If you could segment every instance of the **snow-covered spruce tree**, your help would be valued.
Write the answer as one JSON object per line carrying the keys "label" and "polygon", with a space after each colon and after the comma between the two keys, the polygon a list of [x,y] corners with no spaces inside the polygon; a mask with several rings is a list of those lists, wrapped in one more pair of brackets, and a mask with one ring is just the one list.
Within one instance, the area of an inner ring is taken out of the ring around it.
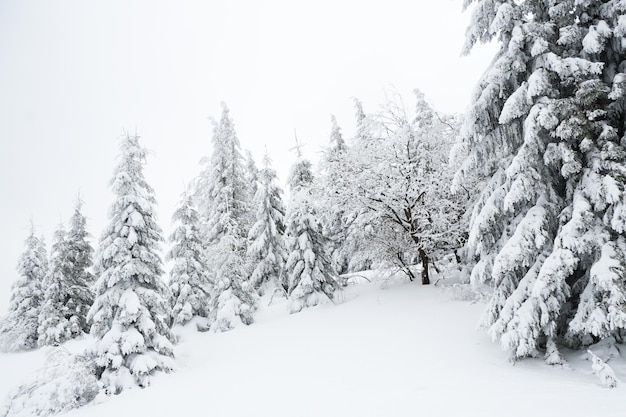
{"label": "snow-covered spruce tree", "polygon": [[203,244],[198,213],[193,205],[191,196],[185,193],[178,207],[173,215],[172,220],[176,225],[174,232],[170,236],[171,247],[165,259],[174,263],[170,272],[169,285],[172,295],[171,325],[185,325],[196,316],[200,319],[197,325],[199,330],[206,330],[209,324],[205,322],[209,315],[209,308],[212,290],[212,285],[206,260],[206,249]]}
{"label": "snow-covered spruce tree", "polygon": [[[423,284],[429,284],[429,260],[443,251],[452,251],[459,247],[462,234],[459,221],[464,207],[448,189],[454,171],[447,163],[449,151],[457,132],[453,117],[438,116],[425,100],[423,94],[417,91],[417,113],[412,121],[399,96],[388,102],[383,110],[370,118],[367,128],[349,149],[345,165],[352,167],[351,175],[343,175],[346,186],[334,204],[347,206],[345,212],[356,214],[351,229],[355,235],[362,234],[358,248],[381,266],[396,266],[409,276],[412,281],[415,277],[413,265],[421,262],[421,279]],[[356,241],[349,234],[349,241]]]}
{"label": "snow-covered spruce tree", "polygon": [[59,344],[68,340],[82,331],[77,322],[71,323],[68,319],[67,310],[65,304],[68,299],[68,277],[71,269],[67,258],[67,248],[66,233],[63,224],[60,224],[54,235],[51,247],[49,266],[49,270],[43,281],[43,301],[39,315],[38,346]]}
{"label": "snow-covered spruce tree", "polygon": [[249,176],[236,132],[226,104],[222,103],[222,114],[219,122],[214,119],[212,142],[213,150],[210,158],[203,158],[201,162],[204,167],[202,171],[195,181],[194,194],[201,220],[205,224],[208,244],[211,244],[223,233],[218,214],[228,209],[232,217],[238,220],[238,229],[231,231],[241,237],[247,236],[246,222],[250,208],[250,191]]}
{"label": "snow-covered spruce tree", "polygon": [[248,233],[250,215],[249,188],[246,181],[246,171],[240,149],[240,145],[227,107],[223,103],[223,111],[219,123],[215,122],[212,140],[213,150],[211,158],[203,161],[207,165],[197,180],[195,193],[200,209],[201,217],[205,224],[205,241],[207,245],[208,263],[215,280],[215,293],[211,304],[210,323],[213,331],[225,331],[234,328],[238,323],[251,324],[256,306],[253,287],[248,282],[245,267],[246,242]]}
{"label": "snow-covered spruce tree", "polygon": [[71,323],[75,323],[81,331],[88,334],[90,327],[87,321],[87,314],[94,301],[94,295],[93,291],[94,277],[90,270],[92,263],[93,249],[88,240],[89,234],[86,229],[86,219],[81,210],[83,203],[81,199],[77,198],[74,208],[74,212],[70,220],[70,226],[66,236],[66,258],[68,263],[69,271],[67,276],[68,294],[65,303],[68,319]]}
{"label": "snow-covered spruce tree", "polygon": [[66,232],[62,223],[55,233],[50,256],[49,271],[44,280],[44,297],[42,309],[39,315],[38,345],[52,345],[62,343],[70,339],[81,335],[89,331],[87,323],[87,314],[93,302],[93,293],[91,287],[93,283],[93,275],[87,270],[91,265],[91,258],[93,250],[87,241],[86,222],[85,217],[81,214],[82,201],[78,199],[72,216],[70,229]]}
{"label": "snow-covered spruce tree", "polygon": [[514,359],[536,355],[539,350],[565,340],[573,344],[586,344],[611,335],[622,341],[626,322],[626,288],[624,284],[626,265],[626,164],[624,115],[626,88],[624,37],[626,33],[626,5],[619,1],[500,1],[478,0],[468,32],[466,52],[478,41],[488,41],[498,36],[500,49],[477,89],[467,116],[462,141],[469,154],[454,180],[458,187],[471,175],[482,180],[482,191],[474,206],[467,247],[474,264],[471,276],[473,283],[488,282],[495,289],[484,316],[483,323]]}
{"label": "snow-covered spruce tree", "polygon": [[291,301],[289,309],[291,313],[299,312],[303,308],[314,306],[321,302],[323,298],[334,299],[335,291],[340,289],[335,272],[327,255],[327,243],[322,233],[320,224],[316,210],[313,205],[313,195],[312,190],[313,178],[310,162],[299,154],[298,158],[292,167],[289,175],[290,197],[286,225],[288,259],[285,267],[289,285],[288,294]]}
{"label": "snow-covered spruce tree", "polygon": [[259,174],[259,183],[254,202],[256,210],[256,220],[248,235],[248,245],[246,258],[251,274],[250,279],[252,284],[260,295],[278,290],[285,292],[289,289],[283,272],[286,259],[284,236],[285,230],[285,216],[286,210],[282,198],[282,190],[276,184],[277,173],[271,168],[271,162],[267,154],[265,155],[263,168]]}
{"label": "snow-covered spruce tree", "polygon": [[345,205],[337,205],[335,201],[345,195],[346,177],[351,175],[350,171],[351,167],[346,158],[348,149],[340,128],[334,115],[331,115],[331,124],[330,144],[324,151],[320,166],[320,174],[317,178],[317,189],[320,193],[318,208],[324,235],[328,238],[330,255],[334,269],[339,273],[344,273],[348,271],[349,263],[352,254],[349,250],[352,246],[346,244],[348,230],[353,216],[345,211]]}
{"label": "snow-covered spruce tree", "polygon": [[0,352],[12,352],[32,349],[37,346],[38,332],[38,319],[43,298],[42,283],[47,273],[48,267],[47,253],[43,240],[35,236],[35,227],[31,225],[30,233],[25,242],[25,249],[19,259],[17,269],[20,276],[12,286],[12,292],[9,307],[9,311],[0,324]]}
{"label": "snow-covered spruce tree", "polygon": [[100,240],[96,258],[96,297],[88,316],[92,323],[91,334],[98,339],[91,350],[99,370],[100,380],[107,394],[116,394],[127,388],[134,386],[146,387],[149,383],[149,376],[158,370],[171,370],[173,365],[173,352],[170,332],[167,321],[169,311],[168,300],[168,289],[162,280],[162,262],[158,254],[159,246],[163,239],[161,230],[156,221],[154,191],[146,181],[142,172],[148,151],[139,144],[139,137],[127,135],[121,142],[121,157],[111,182],[115,198],[109,214],[110,221]]}

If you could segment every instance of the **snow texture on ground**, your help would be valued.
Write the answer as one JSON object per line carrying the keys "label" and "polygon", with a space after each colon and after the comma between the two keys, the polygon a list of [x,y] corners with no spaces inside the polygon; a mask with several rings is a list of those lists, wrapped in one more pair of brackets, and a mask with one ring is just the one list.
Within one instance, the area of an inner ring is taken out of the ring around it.
{"label": "snow texture on ground", "polygon": [[[570,367],[544,365],[543,359],[529,359],[512,366],[506,359],[506,354],[483,333],[475,329],[484,304],[453,300],[439,287],[407,283],[392,284],[381,288],[381,281],[348,287],[335,303],[310,308],[289,316],[285,299],[276,301],[272,306],[261,308],[253,325],[224,333],[197,333],[192,326],[179,331],[181,342],[176,347],[177,372],[154,376],[150,388],[126,390],[119,396],[97,398],[92,404],[66,414],[71,417],[150,416],[286,416],[360,416],[530,416],[624,416],[626,373],[624,355],[609,361],[621,382],[616,389],[604,389],[592,371],[590,362],[583,352],[565,352]],[[4,394],[34,373],[44,360],[43,350],[26,353],[0,355],[0,395]],[[69,350],[83,348],[87,341],[66,344]]]}

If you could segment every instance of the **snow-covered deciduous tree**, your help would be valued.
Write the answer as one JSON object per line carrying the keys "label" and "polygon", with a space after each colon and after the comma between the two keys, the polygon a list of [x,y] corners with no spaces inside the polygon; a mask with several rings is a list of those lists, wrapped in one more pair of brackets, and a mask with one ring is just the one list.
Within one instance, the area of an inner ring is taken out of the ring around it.
{"label": "snow-covered deciduous tree", "polygon": [[626,157],[624,127],[626,96],[626,77],[623,66],[626,49],[622,41],[626,31],[626,5],[619,1],[500,1],[478,0],[468,32],[466,52],[478,41],[499,40],[500,50],[477,88],[463,128],[462,143],[468,154],[455,179],[457,186],[472,178],[480,180],[482,190],[476,200],[471,217],[467,249],[473,265],[471,280],[476,283],[490,283],[495,289],[482,322],[514,359],[534,355],[553,343],[588,344],[610,335],[621,338],[625,328],[626,298],[624,233],[626,229]]}
{"label": "snow-covered deciduous tree", "polygon": [[209,315],[209,307],[211,299],[212,285],[206,260],[206,249],[203,243],[198,213],[193,205],[191,196],[185,193],[178,207],[174,213],[172,219],[176,224],[175,230],[170,237],[171,247],[165,259],[174,263],[169,274],[169,285],[172,295],[171,325],[185,325],[195,317],[199,320],[197,324],[199,330],[205,330],[208,326],[207,319]]}
{"label": "snow-covered deciduous tree", "polygon": [[245,266],[245,256],[250,217],[249,187],[246,180],[246,171],[238,139],[228,109],[224,103],[220,122],[215,122],[212,140],[213,152],[210,159],[204,159],[205,167],[195,183],[195,194],[200,210],[201,218],[205,225],[205,242],[207,246],[207,260],[215,282],[215,293],[211,303],[210,323],[213,331],[224,331],[232,329],[239,323],[250,324],[253,320],[253,314],[256,308],[254,290],[248,281]]}
{"label": "snow-covered deciduous tree", "polygon": [[288,258],[285,268],[288,279],[288,294],[291,301],[290,308],[291,313],[298,312],[304,308],[314,306],[326,299],[333,300],[336,291],[340,289],[335,272],[327,255],[327,243],[322,233],[320,224],[316,210],[313,205],[313,195],[312,191],[313,177],[310,161],[302,157],[299,152],[298,158],[293,165],[289,174],[290,198],[286,221],[287,249]]}
{"label": "snow-covered deciduous tree", "polygon": [[42,284],[47,273],[48,267],[47,251],[43,240],[35,236],[35,227],[31,225],[30,233],[25,242],[25,249],[19,259],[17,268],[19,275],[18,280],[13,284],[8,314],[4,317],[0,325],[0,352],[12,352],[32,349],[37,346],[38,332],[38,320],[43,298]]}
{"label": "snow-covered deciduous tree", "polygon": [[286,292],[288,287],[283,270],[286,259],[284,236],[285,232],[285,216],[286,210],[282,198],[282,191],[276,184],[277,173],[272,169],[270,158],[266,155],[264,159],[264,166],[259,175],[259,183],[254,202],[256,213],[255,221],[248,235],[248,244],[246,258],[250,275],[251,283],[260,295],[278,290]]}
{"label": "snow-covered deciduous tree", "polygon": [[91,350],[99,370],[100,380],[106,393],[118,393],[127,387],[138,386],[143,387],[149,384],[149,376],[158,370],[171,370],[173,365],[173,351],[168,323],[168,289],[162,280],[162,262],[158,254],[159,246],[163,239],[161,230],[156,221],[155,210],[156,201],[153,190],[142,173],[148,151],[140,145],[138,136],[126,135],[121,144],[121,156],[113,176],[111,184],[115,199],[110,211],[110,220],[100,240],[96,258],[96,298],[89,312],[89,318],[92,323],[91,332],[98,340]]}
{"label": "snow-covered deciduous tree", "polygon": [[[462,198],[449,192],[454,169],[448,164],[448,156],[458,128],[454,117],[437,115],[424,98],[423,94],[416,91],[417,111],[412,119],[398,95],[388,102],[384,109],[377,114],[360,118],[360,133],[343,158],[342,171],[336,183],[341,184],[342,191],[325,193],[330,205],[343,212],[343,223],[350,225],[346,238],[347,244],[357,248],[349,251],[368,253],[366,257],[376,261],[381,266],[395,265],[407,274],[411,280],[415,278],[413,265],[421,262],[421,278],[424,285],[429,283],[429,260],[443,251],[452,251],[461,246],[463,234],[460,220],[465,207]],[[324,184],[321,188],[328,189],[337,186]]]}

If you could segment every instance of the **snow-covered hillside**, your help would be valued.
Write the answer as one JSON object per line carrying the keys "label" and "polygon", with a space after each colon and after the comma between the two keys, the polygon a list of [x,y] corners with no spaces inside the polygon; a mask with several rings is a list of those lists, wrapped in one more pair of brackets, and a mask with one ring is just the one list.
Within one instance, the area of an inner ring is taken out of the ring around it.
{"label": "snow-covered hillside", "polygon": [[[325,304],[289,316],[285,300],[280,300],[270,307],[261,307],[254,325],[219,334],[184,329],[175,351],[178,370],[170,374],[156,374],[149,388],[126,390],[120,396],[100,397],[90,404],[66,415],[71,417],[150,416],[325,416],[517,416],[623,416],[626,385],[611,390],[603,388],[591,369],[591,363],[579,353],[566,353],[570,369],[546,366],[542,359],[527,359],[513,365],[507,362],[505,354],[483,333],[474,329],[484,307],[481,303],[454,300],[438,286],[424,286],[414,283],[398,283],[381,286],[381,280],[347,287],[335,304]],[[0,394],[4,395],[43,363],[46,348],[27,353],[0,355]],[[620,380],[626,381],[624,356],[609,361]],[[88,342],[67,343],[67,349],[76,350]]]}

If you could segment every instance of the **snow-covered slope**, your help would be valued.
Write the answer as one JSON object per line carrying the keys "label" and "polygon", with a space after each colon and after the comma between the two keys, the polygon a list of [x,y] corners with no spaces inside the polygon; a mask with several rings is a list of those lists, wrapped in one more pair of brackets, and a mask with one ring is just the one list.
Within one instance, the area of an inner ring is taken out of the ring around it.
{"label": "snow-covered slope", "polygon": [[[514,366],[507,362],[505,354],[482,333],[474,330],[484,305],[452,300],[438,287],[407,283],[381,288],[380,282],[349,287],[335,304],[327,304],[289,315],[284,300],[260,310],[256,324],[220,334],[200,333],[186,329],[181,333],[182,341],[176,348],[177,372],[154,376],[150,388],[127,390],[117,397],[99,398],[93,403],[67,414],[72,417],[149,416],[325,416],[430,416],[623,416],[626,385],[609,390],[602,387],[581,353],[570,353],[567,357],[571,369],[546,366],[541,359],[526,360]],[[0,396],[43,362],[43,350],[29,353],[0,355]],[[615,358],[610,363],[620,379],[626,382],[624,358]]]}

